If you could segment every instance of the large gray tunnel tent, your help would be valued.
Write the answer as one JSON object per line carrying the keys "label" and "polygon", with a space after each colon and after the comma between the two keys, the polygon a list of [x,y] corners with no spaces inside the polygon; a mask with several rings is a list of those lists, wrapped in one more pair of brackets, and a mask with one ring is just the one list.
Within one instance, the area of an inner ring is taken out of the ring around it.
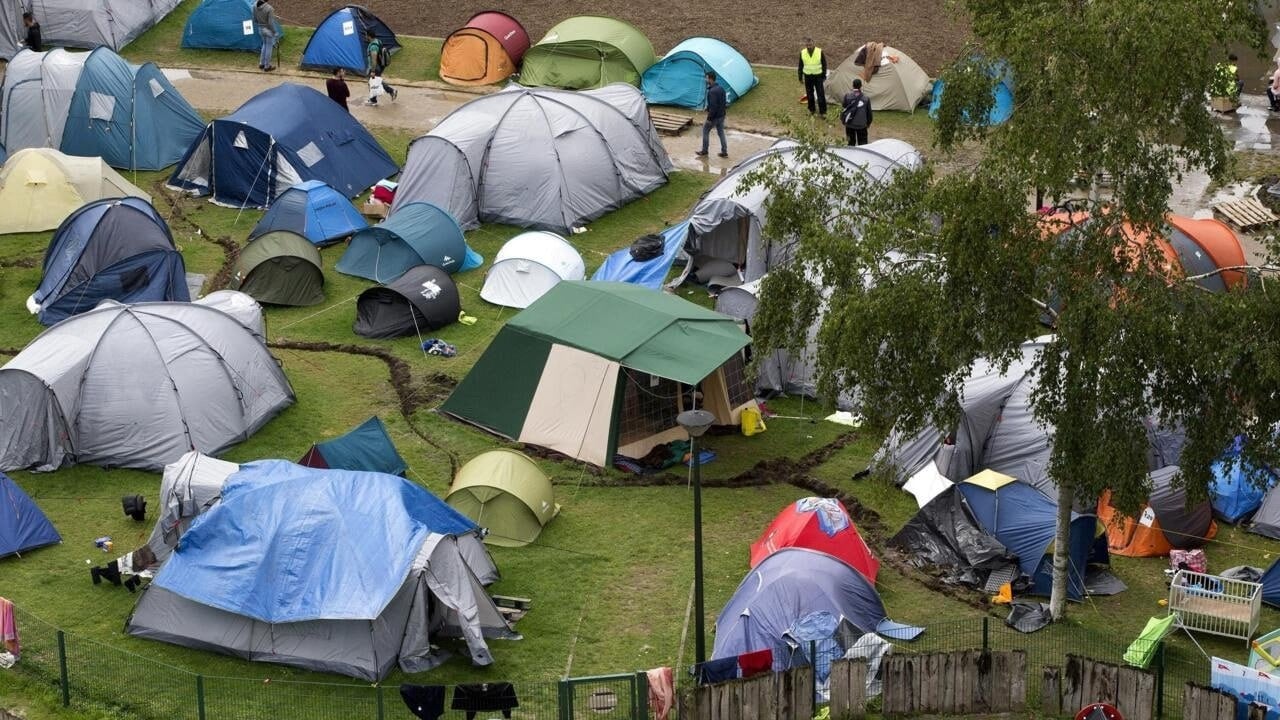
{"label": "large gray tunnel tent", "polygon": [[105,46],[118,51],[160,21],[180,4],[181,0],[5,0],[0,6],[0,58],[9,59],[17,52],[26,32],[22,19],[23,12],[33,11],[41,26],[44,44],[48,47],[61,46],[83,48]]}
{"label": "large gray tunnel tent", "polygon": [[31,468],[50,471],[71,463],[158,470],[193,449],[214,454],[248,438],[279,412],[294,402],[294,392],[280,367],[261,340],[231,316],[210,307],[192,303],[169,302],[128,305],[108,302],[49,328],[0,369],[0,470]]}

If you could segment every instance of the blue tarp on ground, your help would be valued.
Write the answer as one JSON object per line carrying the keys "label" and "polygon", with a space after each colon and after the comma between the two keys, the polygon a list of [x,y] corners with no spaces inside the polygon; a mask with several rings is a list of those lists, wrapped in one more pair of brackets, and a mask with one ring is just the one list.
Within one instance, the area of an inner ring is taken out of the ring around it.
{"label": "blue tarp on ground", "polygon": [[59,534],[35,502],[7,475],[0,473],[0,557],[2,557],[61,542],[61,538]]}
{"label": "blue tarp on ground", "polygon": [[346,251],[335,266],[339,272],[384,283],[394,280],[411,268],[423,264],[434,265],[452,274],[480,267],[484,258],[467,246],[462,230],[452,215],[437,206],[423,202],[413,202],[397,208],[395,214],[377,225],[357,232],[353,235]]}
{"label": "blue tarp on ground", "polygon": [[221,502],[194,522],[154,583],[195,602],[273,624],[322,619],[376,619],[401,588],[428,533],[456,535],[476,530],[475,524],[426,490],[397,476],[377,473],[311,469],[276,459],[245,464],[225,482]]}
{"label": "blue tarp on ground", "polygon": [[403,476],[408,466],[398,452],[382,421],[376,415],[340,437],[315,444],[298,463],[307,467],[376,472]]}
{"label": "blue tarp on ground", "polygon": [[680,106],[692,108],[704,108],[706,101],[705,73],[711,71],[717,73],[717,82],[725,89],[727,102],[731,104],[752,89],[758,82],[749,62],[735,49],[723,41],[706,37],[693,37],[681,42],[643,73],[641,89],[649,103]]}
{"label": "blue tarp on ground", "polygon": [[[1009,120],[1013,113],[1014,107],[1014,87],[1012,73],[1007,63],[1000,61],[990,67],[989,74],[996,81],[993,90],[993,104],[987,118],[985,125],[990,126],[1000,125]],[[939,79],[934,82],[929,113],[931,118],[936,118],[942,99],[945,87],[944,79]]]}
{"label": "blue tarp on ground", "polygon": [[[262,44],[258,26],[253,21],[254,0],[203,0],[190,15],[184,30],[181,47],[192,48],[259,51]],[[283,37],[283,28],[277,20],[274,27],[278,43]]]}
{"label": "blue tarp on ground", "polygon": [[657,290],[661,289],[674,261],[684,246],[689,232],[689,221],[685,220],[660,232],[664,242],[664,249],[661,255],[650,260],[641,262],[634,260],[631,256],[629,247],[625,247],[609,255],[601,266],[594,273],[590,280],[626,282]]}
{"label": "blue tarp on ground", "polygon": [[368,223],[349,200],[320,180],[309,180],[293,186],[279,195],[250,233],[251,239],[272,231],[287,230],[303,236],[316,245],[324,245],[344,239],[357,231],[368,227]]}
{"label": "blue tarp on ground", "polygon": [[340,67],[363,76],[369,73],[366,51],[368,44],[364,36],[369,33],[377,37],[384,47],[394,52],[401,47],[395,35],[385,23],[363,7],[348,5],[333,12],[317,26],[304,51],[301,63],[302,68],[328,70]]}

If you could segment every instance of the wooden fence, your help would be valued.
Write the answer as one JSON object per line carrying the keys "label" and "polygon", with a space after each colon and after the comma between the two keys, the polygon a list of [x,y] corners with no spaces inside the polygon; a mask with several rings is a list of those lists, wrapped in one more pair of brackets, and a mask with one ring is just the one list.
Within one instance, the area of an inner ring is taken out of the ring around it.
{"label": "wooden fence", "polygon": [[947,714],[994,713],[1023,711],[1026,706],[1026,654],[1022,651],[983,652],[978,649],[949,653],[888,655],[882,660],[883,714],[889,716],[920,714]]}
{"label": "wooden fence", "polygon": [[688,696],[681,694],[678,717],[684,720],[792,720],[798,718],[811,718],[814,713],[814,675],[812,667],[800,667],[777,673],[768,673],[752,678],[696,687]]}
{"label": "wooden fence", "polygon": [[1045,714],[1054,715],[1071,714],[1089,704],[1099,702],[1111,704],[1128,720],[1152,720],[1155,716],[1156,680],[1154,674],[1134,668],[1099,662],[1069,654],[1065,668],[1050,666],[1044,667],[1041,694],[1041,709]]}

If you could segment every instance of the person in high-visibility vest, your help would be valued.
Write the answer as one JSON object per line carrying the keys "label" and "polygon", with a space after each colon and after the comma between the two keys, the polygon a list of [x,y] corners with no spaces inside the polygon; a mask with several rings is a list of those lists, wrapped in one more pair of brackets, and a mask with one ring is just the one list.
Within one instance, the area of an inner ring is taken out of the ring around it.
{"label": "person in high-visibility vest", "polygon": [[827,73],[827,60],[820,47],[816,46],[812,38],[806,38],[804,48],[800,51],[797,69],[800,82],[804,84],[810,114],[818,113],[825,116],[827,108],[824,85]]}

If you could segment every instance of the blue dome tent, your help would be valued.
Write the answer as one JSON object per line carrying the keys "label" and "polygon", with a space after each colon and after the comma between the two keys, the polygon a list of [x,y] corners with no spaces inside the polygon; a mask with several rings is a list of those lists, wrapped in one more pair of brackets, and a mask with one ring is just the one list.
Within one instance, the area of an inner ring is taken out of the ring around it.
{"label": "blue dome tent", "polygon": [[[253,21],[254,0],[203,0],[190,15],[183,33],[181,47],[186,48],[258,51],[261,47],[261,39],[258,26]],[[283,28],[277,20],[274,27],[278,39],[283,37]]]}
{"label": "blue dome tent", "polygon": [[706,89],[705,72],[712,71],[717,74],[717,82],[725,88],[727,102],[731,104],[756,86],[758,81],[748,61],[735,49],[723,41],[706,37],[693,37],[681,42],[642,74],[641,89],[649,103],[696,108],[705,108]]}
{"label": "blue dome tent", "polygon": [[315,245],[325,245],[339,241],[368,226],[364,218],[348,199],[320,180],[309,180],[290,188],[279,195],[250,233],[250,239],[278,230],[291,231],[306,238]]}
{"label": "blue dome tent", "polygon": [[451,274],[479,267],[484,259],[468,247],[462,231],[457,222],[449,213],[430,203],[414,202],[398,207],[395,214],[378,225],[359,231],[352,236],[348,248],[335,266],[339,272],[384,283],[392,281],[414,266],[425,264],[434,265]]}
{"label": "blue dome tent", "polygon": [[395,35],[385,23],[363,6],[348,5],[333,12],[317,26],[303,53],[301,65],[304,69],[329,70],[340,67],[354,73],[367,75],[369,71],[366,52],[367,44],[365,34],[373,34],[389,52],[393,53],[399,50],[401,46]]}
{"label": "blue dome tent", "polygon": [[[994,126],[1002,124],[1008,121],[1012,115],[1014,108],[1013,79],[1011,71],[1006,63],[999,62],[989,67],[989,75],[997,80],[993,90],[993,105],[984,124],[988,126]],[[937,79],[933,86],[929,113],[931,118],[936,118],[945,88],[945,83],[943,79]]]}
{"label": "blue dome tent", "polygon": [[285,83],[257,94],[229,116],[213,121],[190,147],[168,181],[173,188],[211,196],[214,202],[235,207],[266,207],[293,185],[308,180],[320,180],[349,198],[357,196],[377,182],[398,172],[396,164],[368,131],[348,113],[320,92],[302,85]]}
{"label": "blue dome tent", "polygon": [[19,554],[29,550],[61,542],[61,536],[33,500],[7,475],[0,473],[0,557]]}
{"label": "blue dome tent", "polygon": [[51,239],[44,259],[42,280],[27,305],[43,325],[52,325],[70,316],[93,309],[102,301],[109,299],[125,303],[153,301],[190,301],[183,260],[175,246],[167,224],[146,200],[131,197],[103,199],[87,204],[65,219]]}

